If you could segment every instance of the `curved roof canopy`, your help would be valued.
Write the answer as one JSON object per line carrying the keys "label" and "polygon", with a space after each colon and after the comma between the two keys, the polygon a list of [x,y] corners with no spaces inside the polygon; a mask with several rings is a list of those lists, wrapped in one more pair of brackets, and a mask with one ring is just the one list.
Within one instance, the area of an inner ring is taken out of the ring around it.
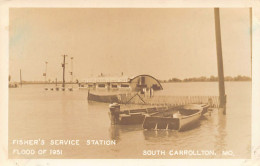
{"label": "curved roof canopy", "polygon": [[139,77],[147,77],[151,78],[157,82],[160,87],[161,91],[163,88],[160,82],[158,81],[160,80],[158,80],[152,76],[151,75],[143,74],[142,75],[138,75],[130,79],[130,83],[131,82],[135,79]]}

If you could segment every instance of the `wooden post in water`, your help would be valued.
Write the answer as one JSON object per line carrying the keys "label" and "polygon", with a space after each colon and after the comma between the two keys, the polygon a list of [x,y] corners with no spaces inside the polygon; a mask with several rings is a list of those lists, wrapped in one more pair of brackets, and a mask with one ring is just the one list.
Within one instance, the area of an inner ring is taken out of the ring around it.
{"label": "wooden post in water", "polygon": [[71,83],[73,83],[73,59],[75,58],[71,57],[71,74],[70,72],[71,76]]}
{"label": "wooden post in water", "polygon": [[48,62],[46,60],[45,62],[46,66],[45,67],[45,83],[47,83],[47,66]]}
{"label": "wooden post in water", "polygon": [[63,81],[62,86],[64,89],[65,85],[65,60],[67,55],[63,55],[63,65],[62,63],[63,71]]}
{"label": "wooden post in water", "polygon": [[215,22],[215,26],[216,44],[217,58],[218,70],[219,88],[219,95],[220,103],[219,107],[224,109],[223,114],[226,114],[226,96],[225,92],[224,77],[223,61],[222,54],[221,34],[220,18],[219,9],[220,8],[214,8]]}
{"label": "wooden post in water", "polygon": [[22,79],[21,68],[20,71],[20,85],[22,88]]}
{"label": "wooden post in water", "polygon": [[[249,15],[250,19],[249,17],[250,21],[250,27],[249,25],[250,29],[250,46],[251,60],[251,65],[252,63],[252,26],[253,28],[252,23],[252,8],[253,7],[249,8]],[[251,67],[251,78],[252,76],[252,65]]]}

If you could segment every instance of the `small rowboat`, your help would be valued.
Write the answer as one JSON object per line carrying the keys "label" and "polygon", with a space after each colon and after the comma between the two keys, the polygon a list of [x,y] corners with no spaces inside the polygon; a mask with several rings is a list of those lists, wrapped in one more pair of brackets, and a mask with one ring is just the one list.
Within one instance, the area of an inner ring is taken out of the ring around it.
{"label": "small rowboat", "polygon": [[186,105],[178,109],[172,109],[168,111],[164,112],[157,113],[150,116],[145,117],[144,123],[143,124],[143,128],[146,129],[155,129],[178,130],[178,131],[183,130],[187,128],[197,122],[198,122],[201,116],[208,108],[208,106],[203,104],[194,104],[190,105]]}
{"label": "small rowboat", "polygon": [[203,115],[208,112],[208,108],[211,106],[208,104],[186,104],[188,105],[184,105],[182,108],[187,110],[202,109],[202,115]]}
{"label": "small rowboat", "polygon": [[119,103],[119,100],[118,95],[114,94],[116,95],[105,94],[107,95],[99,95],[88,92],[88,100],[91,101],[101,102],[108,103]]}

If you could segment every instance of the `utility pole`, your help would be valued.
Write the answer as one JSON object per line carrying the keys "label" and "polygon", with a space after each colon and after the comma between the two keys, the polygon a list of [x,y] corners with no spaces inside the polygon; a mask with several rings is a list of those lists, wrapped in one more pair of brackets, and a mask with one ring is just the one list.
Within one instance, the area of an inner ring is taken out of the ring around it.
{"label": "utility pole", "polygon": [[20,70],[20,84],[22,88],[22,79],[21,68]]}
{"label": "utility pole", "polygon": [[62,86],[64,89],[65,85],[65,66],[66,62],[65,64],[66,60],[66,56],[68,55],[62,55],[63,57],[63,65],[62,63],[63,71],[63,81]]}
{"label": "utility pole", "polygon": [[219,87],[219,95],[220,103],[219,107],[224,109],[223,114],[226,114],[226,96],[225,92],[224,77],[223,61],[222,54],[221,34],[220,18],[219,9],[220,8],[214,8],[215,23],[215,27],[216,43],[217,59],[218,69]]}
{"label": "utility pole", "polygon": [[71,81],[73,84],[73,57],[71,57]]}
{"label": "utility pole", "polygon": [[[250,19],[249,17],[250,21],[250,46],[251,60],[251,65],[252,63],[252,26],[253,28],[252,23],[252,8],[253,7],[249,8],[249,15]],[[251,67],[251,78],[252,76],[252,65]]]}
{"label": "utility pole", "polygon": [[46,60],[45,62],[46,65],[45,70],[45,83],[47,83],[47,66],[48,62]]}

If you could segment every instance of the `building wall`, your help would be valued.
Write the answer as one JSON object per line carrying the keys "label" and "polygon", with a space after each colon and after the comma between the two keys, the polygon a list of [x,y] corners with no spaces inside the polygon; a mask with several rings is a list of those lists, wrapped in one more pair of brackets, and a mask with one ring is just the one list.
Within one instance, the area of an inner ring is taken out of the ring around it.
{"label": "building wall", "polygon": [[[140,75],[133,78],[128,81],[122,80],[126,82],[102,82],[105,81],[97,80],[101,82],[84,82],[79,84],[79,87],[82,89],[88,88],[89,89],[104,89],[117,90],[115,89],[122,90],[128,90],[137,91],[141,91],[145,88],[148,89],[153,88],[153,90],[161,90],[163,89],[161,85],[158,80],[153,77],[149,75]],[[100,85],[103,85],[103,87],[98,86]],[[92,85],[90,88],[89,85]],[[104,80],[107,81],[109,80]],[[113,86],[114,84],[114,88]]]}

